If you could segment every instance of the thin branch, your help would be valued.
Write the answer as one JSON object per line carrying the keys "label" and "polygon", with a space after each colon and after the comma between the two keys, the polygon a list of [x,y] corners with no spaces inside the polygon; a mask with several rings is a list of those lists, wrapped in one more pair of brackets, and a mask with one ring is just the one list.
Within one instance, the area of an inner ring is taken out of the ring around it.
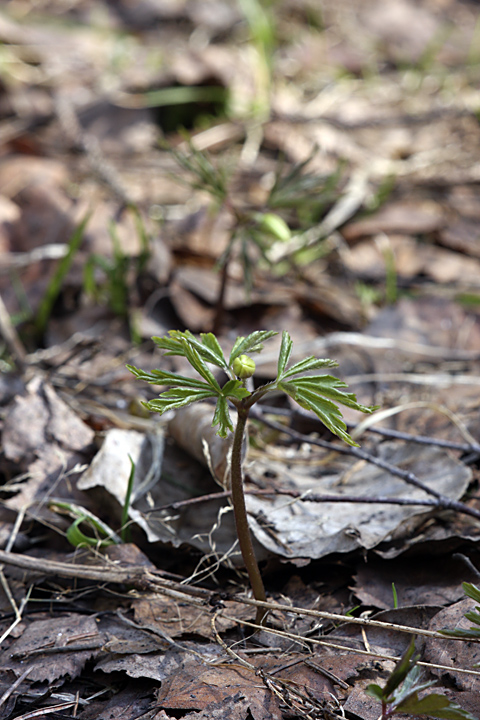
{"label": "thin branch", "polygon": [[[233,620],[248,627],[252,627],[277,636],[286,638],[298,642],[304,639],[309,643],[332,648],[338,650],[348,651],[372,657],[390,660],[398,662],[400,658],[393,656],[355,648],[311,637],[307,638],[288,632],[266,627],[257,627],[255,624],[245,620],[234,618],[226,614],[221,614],[226,619]],[[441,669],[450,672],[454,671],[465,674],[480,676],[480,671],[474,670],[464,669],[425,662],[418,662],[418,664],[424,667]],[[411,634],[424,634],[428,631],[418,631],[414,629],[407,629],[400,626],[391,626],[397,629],[401,629],[406,632],[415,631]]]}
{"label": "thin branch", "polygon": [[[245,490],[245,495],[261,496],[268,497],[273,496],[282,495],[318,503],[327,502],[340,503],[344,502],[372,504],[385,504],[409,506],[415,505],[429,507],[438,507],[438,501],[430,499],[393,498],[385,496],[380,496],[372,497],[366,496],[319,494],[299,491],[279,487],[274,489],[265,489]],[[193,505],[217,500],[227,498],[231,496],[231,491],[220,491],[222,492],[211,493],[155,507],[143,512],[144,517],[150,515],[151,513],[169,510],[177,510],[183,507],[188,507]]]}
{"label": "thin branch", "polygon": [[347,446],[339,445],[305,435],[266,418],[255,407],[251,412],[251,416],[272,428],[288,435],[299,442],[303,442],[336,452],[348,455],[363,460],[378,467],[403,480],[408,484],[414,486],[437,499],[437,507],[454,511],[480,519],[480,511],[470,507],[463,503],[452,499],[430,487],[418,479],[414,473],[403,470],[380,458],[374,456],[363,449]]}
{"label": "thin branch", "polygon": [[[462,443],[420,435],[416,435],[391,429],[385,428],[367,427],[366,431],[390,438],[398,439],[419,444],[441,447],[462,452],[476,452],[480,453],[480,443]],[[262,403],[261,410],[266,413],[291,418],[297,416],[307,419],[313,424],[323,429],[324,427],[317,417],[313,413],[298,406],[293,409],[275,407]],[[349,430],[355,429],[357,425],[346,423]]]}

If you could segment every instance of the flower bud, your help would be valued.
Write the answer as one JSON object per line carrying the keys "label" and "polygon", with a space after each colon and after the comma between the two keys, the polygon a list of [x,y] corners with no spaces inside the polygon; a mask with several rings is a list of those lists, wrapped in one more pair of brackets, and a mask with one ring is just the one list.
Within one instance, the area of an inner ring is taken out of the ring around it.
{"label": "flower bud", "polygon": [[256,368],[255,363],[248,355],[243,354],[236,358],[233,363],[232,367],[234,372],[237,377],[241,379],[245,379],[253,376]]}
{"label": "flower bud", "polygon": [[278,240],[284,242],[288,242],[291,238],[291,232],[286,222],[278,215],[274,213],[264,213],[260,218],[260,227]]}

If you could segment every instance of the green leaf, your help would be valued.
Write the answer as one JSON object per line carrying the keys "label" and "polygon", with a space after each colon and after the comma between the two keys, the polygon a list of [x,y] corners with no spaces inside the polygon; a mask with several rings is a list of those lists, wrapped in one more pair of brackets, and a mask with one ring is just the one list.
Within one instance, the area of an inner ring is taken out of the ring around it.
{"label": "green leaf", "polygon": [[418,656],[411,661],[411,666],[402,684],[392,692],[387,701],[397,708],[411,697],[418,696],[418,693],[436,684],[436,681],[421,681],[421,671],[416,663],[418,658]]}
{"label": "green leaf", "polygon": [[228,364],[231,366],[235,359],[242,354],[246,354],[254,352],[260,352],[263,348],[262,343],[274,336],[278,334],[276,331],[257,331],[245,337],[237,337],[230,355]]}
{"label": "green leaf", "polygon": [[120,531],[122,542],[126,543],[131,541],[131,531],[128,523],[129,519],[129,511],[132,498],[135,474],[136,466],[130,454],[128,455],[131,466],[130,472],[127,484],[127,488],[122,509],[121,522],[121,529]]}
{"label": "green leaf", "polygon": [[313,375],[293,379],[289,382],[297,387],[314,393],[319,394],[343,405],[362,412],[370,414],[377,408],[364,406],[358,403],[354,393],[346,393],[336,389],[348,387],[345,382],[331,375]]}
{"label": "green leaf", "polygon": [[[105,546],[120,543],[121,539],[110,527],[91,512],[85,508],[74,503],[57,500],[53,500],[49,503],[49,507],[55,512],[66,514],[75,519],[67,532],[67,538],[72,545],[76,546],[83,544],[93,546]],[[84,535],[78,526],[83,523],[90,528],[95,537]]]}
{"label": "green leaf", "polygon": [[151,384],[162,385],[167,385],[173,387],[187,387],[199,389],[211,389],[210,385],[199,380],[156,369],[153,370],[149,373],[130,365],[125,366],[139,379],[143,380]]}
{"label": "green leaf", "polygon": [[67,529],[66,536],[69,543],[76,548],[82,547],[107,547],[115,544],[114,540],[104,535],[103,538],[90,536],[85,535],[80,529],[80,525],[84,523],[91,526],[92,532],[99,531],[99,534],[103,534],[100,528],[93,523],[90,518],[87,517],[83,518],[79,518]]}
{"label": "green leaf", "polygon": [[415,641],[413,637],[408,647],[396,665],[389,677],[384,687],[384,695],[387,699],[397,689],[414,667],[418,659],[419,655],[414,656],[415,652]]}
{"label": "green leaf", "polygon": [[184,346],[181,339],[183,337],[194,337],[188,330],[184,333],[177,331],[169,331],[170,337],[166,336],[161,337],[155,336],[152,339],[159,349],[166,350],[165,356],[185,356]]}
{"label": "green leaf", "polygon": [[311,356],[295,364],[284,373],[283,378],[288,378],[301,372],[305,372],[309,370],[318,369],[322,367],[338,367],[338,362],[328,359],[319,359]]}
{"label": "green leaf", "polygon": [[277,375],[279,378],[283,377],[284,370],[290,358],[293,345],[293,343],[289,334],[287,331],[283,331],[282,335],[282,339],[281,346],[279,354],[277,371]]}
{"label": "green leaf", "polygon": [[213,333],[205,333],[201,335],[203,345],[211,351],[217,360],[217,364],[219,367],[226,368],[227,367],[227,363],[220,345],[216,337]]}
{"label": "green leaf", "polygon": [[152,338],[159,348],[167,351],[165,356],[180,356],[187,357],[186,346],[195,348],[197,352],[204,361],[225,369],[228,367],[220,346],[216,337],[212,333],[202,334],[200,341],[189,331],[184,332],[173,330],[169,332],[169,336],[157,337]]}
{"label": "green leaf", "polygon": [[224,397],[231,397],[240,400],[250,396],[251,394],[244,386],[242,381],[237,379],[233,379],[226,382],[221,391]]}
{"label": "green leaf", "polygon": [[470,583],[465,582],[461,584],[466,595],[475,601],[480,603],[480,589],[476,586]]}
{"label": "green leaf", "polygon": [[194,369],[198,372],[200,376],[204,378],[209,385],[218,392],[220,392],[220,387],[217,381],[194,346],[186,340],[183,340],[185,348],[185,356]]}
{"label": "green leaf", "polygon": [[211,390],[198,390],[183,388],[174,388],[164,392],[157,398],[143,404],[151,411],[162,414],[171,409],[176,409],[207,398],[216,396],[217,394]]}
{"label": "green leaf", "polygon": [[449,629],[445,628],[438,631],[442,634],[447,637],[457,638],[472,639],[480,639],[480,629],[465,629],[457,627],[458,628]]}
{"label": "green leaf", "polygon": [[[477,625],[480,625],[480,614],[477,612],[473,611],[469,611],[465,613],[464,612],[464,617],[469,620],[473,623]],[[474,629],[476,628],[472,628],[470,629]]]}
{"label": "green leaf", "polygon": [[227,437],[229,431],[233,432],[233,426],[230,415],[227,401],[225,397],[218,397],[217,403],[213,420],[212,427],[220,426],[216,434],[223,438]]}
{"label": "green leaf", "polygon": [[420,715],[427,715],[444,720],[476,720],[476,718],[467,711],[463,710],[459,705],[449,700],[446,696],[435,693],[432,693],[420,699],[415,696],[410,697],[404,704],[403,702],[395,709],[399,712]]}
{"label": "green leaf", "polygon": [[384,691],[379,685],[371,683],[373,684],[369,684],[365,690],[365,693],[371,697],[375,698],[381,702],[383,702],[384,698]]}
{"label": "green leaf", "polygon": [[350,445],[354,446],[358,446],[346,431],[346,426],[339,409],[335,403],[310,390],[296,387],[293,383],[286,383],[280,382],[277,387],[290,395],[301,407],[313,411],[325,426],[331,431]]}

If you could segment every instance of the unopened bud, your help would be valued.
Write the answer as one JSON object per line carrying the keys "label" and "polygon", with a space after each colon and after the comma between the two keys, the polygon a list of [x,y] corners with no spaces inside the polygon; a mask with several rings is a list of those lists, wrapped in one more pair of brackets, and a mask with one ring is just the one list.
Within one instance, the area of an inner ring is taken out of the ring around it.
{"label": "unopened bud", "polygon": [[235,374],[238,378],[242,379],[246,379],[253,376],[256,368],[255,362],[247,355],[243,354],[236,358],[233,363],[232,367]]}
{"label": "unopened bud", "polygon": [[287,242],[291,239],[291,234],[290,229],[285,221],[279,215],[272,213],[264,213],[260,219],[260,227],[280,241]]}

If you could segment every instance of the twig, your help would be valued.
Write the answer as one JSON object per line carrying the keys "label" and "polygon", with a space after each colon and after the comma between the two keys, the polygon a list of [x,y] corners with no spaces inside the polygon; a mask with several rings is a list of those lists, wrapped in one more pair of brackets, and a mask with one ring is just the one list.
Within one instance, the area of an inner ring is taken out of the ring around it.
{"label": "twig", "polygon": [[[216,594],[212,591],[202,588],[184,585],[159,577],[160,571],[153,572],[142,566],[131,566],[125,569],[114,566],[98,566],[78,565],[36,558],[23,554],[10,553],[0,550],[0,562],[43,574],[80,579],[97,580],[107,583],[127,584],[141,591],[161,593],[206,610],[206,605]],[[393,630],[432,637],[445,640],[444,636],[432,631],[362,618],[307,609],[271,602],[258,601],[241,595],[233,595],[229,599],[237,603],[255,606],[273,611],[280,611],[334,621]]]}
{"label": "twig", "polygon": [[31,720],[34,718],[40,718],[45,715],[55,713],[59,711],[68,709],[76,705],[76,700],[67,702],[48,707],[44,707],[34,711],[29,712],[20,716],[17,716],[16,720]]}
{"label": "twig", "polygon": [[[297,491],[280,487],[273,489],[265,489],[245,490],[246,495],[265,497],[281,495],[308,500],[310,502],[330,502],[339,503],[343,502],[373,504],[383,504],[402,505],[406,506],[415,505],[430,507],[438,507],[438,500],[427,499],[393,498],[385,496],[379,496],[373,497],[365,496],[318,494]],[[175,502],[160,506],[156,506],[143,513],[146,516],[152,513],[168,510],[175,510],[197,504],[230,497],[232,491],[222,491],[215,493],[211,493]]]}
{"label": "twig", "polygon": [[10,685],[0,698],[0,709],[12,694],[21,684],[26,678],[33,668],[33,665],[31,665],[25,669],[25,670],[16,680],[11,686]]}
{"label": "twig", "polygon": [[252,412],[252,416],[259,420],[267,426],[284,433],[298,441],[321,447],[325,449],[355,457],[366,461],[386,471],[413,486],[436,498],[438,508],[452,510],[480,519],[480,511],[470,507],[463,503],[451,499],[422,482],[411,472],[403,470],[380,458],[375,457],[363,449],[339,445],[305,435],[266,418],[255,408]]}
{"label": "twig", "polygon": [[[393,438],[415,443],[437,447],[442,447],[463,452],[480,452],[480,444],[472,441],[465,443],[456,442],[422,435],[417,435],[388,428],[378,428],[370,426],[364,430],[389,438]],[[291,418],[297,416],[308,419],[313,424],[317,424],[320,429],[322,426],[317,417],[311,412],[298,407],[293,410],[286,408],[279,408],[271,406],[262,403],[261,410],[266,413]],[[358,426],[347,422],[348,429],[354,431]]]}
{"label": "twig", "polygon": [[391,429],[369,427],[368,431],[385,437],[403,440],[409,442],[436,447],[440,447],[463,452],[480,452],[480,444],[476,443],[465,443],[455,442],[438,438],[439,439],[421,435],[415,435]]}
{"label": "twig", "polygon": [[[367,650],[363,650],[321,640],[314,638],[304,638],[295,634],[271,628],[258,626],[254,623],[244,620],[234,618],[228,615],[223,615],[224,618],[234,621],[246,626],[255,628],[262,631],[298,642],[304,640],[312,644],[329,647],[333,649],[346,651],[393,661],[398,662],[400,658]],[[480,676],[480,671],[471,670],[448,666],[424,662],[419,662],[418,664],[428,668],[435,668],[451,672],[453,671],[471,675]],[[411,629],[409,631],[413,630],[412,634],[424,634],[428,632]],[[393,628],[398,629],[403,626],[392,626]]]}

